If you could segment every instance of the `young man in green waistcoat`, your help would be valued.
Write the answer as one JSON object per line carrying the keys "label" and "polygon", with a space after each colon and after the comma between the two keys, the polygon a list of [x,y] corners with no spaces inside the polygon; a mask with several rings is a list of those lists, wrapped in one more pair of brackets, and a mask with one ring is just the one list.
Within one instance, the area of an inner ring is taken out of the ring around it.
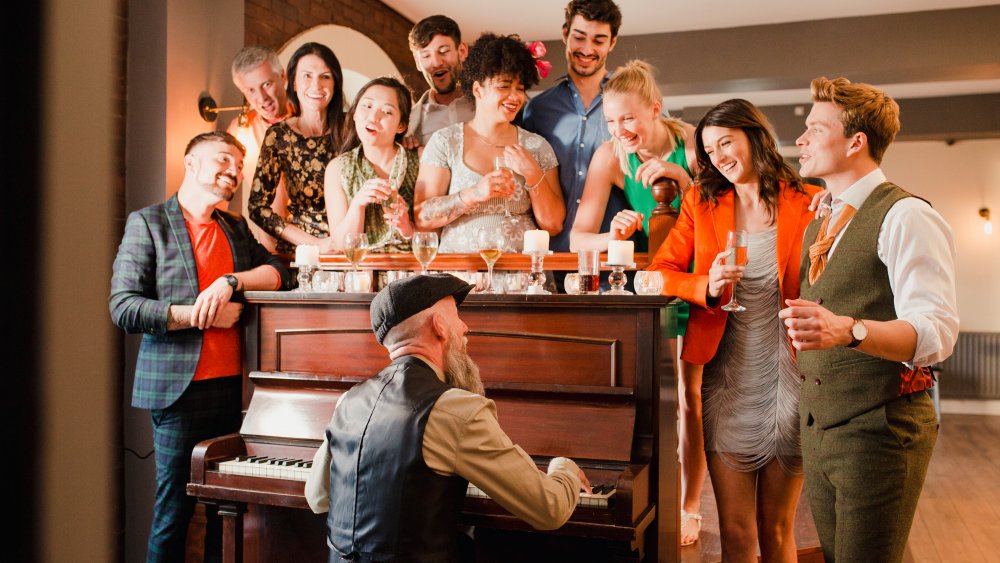
{"label": "young man in green waistcoat", "polygon": [[935,383],[927,367],[950,356],[959,331],[954,278],[954,244],[951,228],[930,205],[889,182],[878,165],[900,127],[898,105],[882,91],[869,85],[822,77],[811,82],[814,104],[806,122],[806,131],[798,140],[802,176],[823,178],[830,192],[832,211],[824,220],[813,221],[804,236],[800,299],[788,300],[780,313],[797,353],[801,377],[801,436],[806,487],[826,561],[901,561],[939,427],[928,390]]}

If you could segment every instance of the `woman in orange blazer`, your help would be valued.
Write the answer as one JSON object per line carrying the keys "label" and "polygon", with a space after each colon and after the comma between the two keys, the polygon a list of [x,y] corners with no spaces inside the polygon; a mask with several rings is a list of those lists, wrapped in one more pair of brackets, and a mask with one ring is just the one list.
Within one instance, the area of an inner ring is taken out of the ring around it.
{"label": "woman in orange blazer", "polygon": [[[688,404],[701,405],[686,415],[702,419],[710,475],[718,507],[723,561],[755,561],[758,541],[764,561],[795,561],[794,516],[802,486],[801,457],[798,435],[798,392],[800,382],[793,351],[777,315],[784,298],[798,297],[800,253],[804,229],[813,217],[809,202],[820,188],[803,184],[795,171],[780,157],[766,117],[748,101],[736,99],[723,102],[708,112],[694,132],[700,171],[696,185],[685,194],[678,221],[648,267],[663,273],[665,294],[678,296],[692,305],[681,359],[704,366],[702,385],[689,385]],[[737,229],[750,233],[747,266],[726,265],[728,231]],[[730,299],[733,286],[738,300],[748,310],[731,314],[719,308]]]}

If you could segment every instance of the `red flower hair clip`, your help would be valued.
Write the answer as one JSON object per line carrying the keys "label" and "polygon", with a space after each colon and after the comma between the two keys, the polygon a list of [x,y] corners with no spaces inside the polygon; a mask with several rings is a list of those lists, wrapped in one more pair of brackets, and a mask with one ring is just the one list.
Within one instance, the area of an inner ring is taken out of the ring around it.
{"label": "red flower hair clip", "polygon": [[531,42],[526,42],[525,45],[535,60],[535,65],[540,78],[543,79],[547,77],[552,68],[552,64],[548,60],[541,59],[547,52],[546,48],[542,42],[538,41]]}

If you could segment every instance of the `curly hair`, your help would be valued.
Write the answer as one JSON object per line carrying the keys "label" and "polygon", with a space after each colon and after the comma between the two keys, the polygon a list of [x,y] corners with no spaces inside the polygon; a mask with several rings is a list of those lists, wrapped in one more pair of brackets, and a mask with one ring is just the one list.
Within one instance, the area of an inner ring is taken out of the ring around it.
{"label": "curly hair", "polygon": [[783,184],[800,193],[805,193],[800,177],[794,169],[785,162],[778,150],[770,123],[761,111],[749,101],[742,99],[730,99],[719,104],[710,110],[698,124],[695,135],[697,160],[700,170],[697,180],[699,193],[702,200],[717,204],[719,196],[734,188],[733,184],[716,169],[705,149],[702,135],[705,128],[711,126],[742,130],[748,138],[753,168],[759,177],[759,192],[768,214],[769,220],[772,224],[776,217],[779,197]]}
{"label": "curly hair", "polygon": [[[347,112],[342,135],[344,140],[339,152],[345,153],[353,149],[361,143],[357,133],[354,116],[360,101],[369,88],[376,86],[382,86],[390,88],[395,92],[399,109],[400,124],[406,126],[409,122],[411,112],[412,96],[408,87],[395,77],[391,76],[382,76],[371,80],[358,91],[350,108]],[[394,142],[401,143],[406,134],[405,129],[395,135]]]}
{"label": "curly hair", "polygon": [[887,149],[900,129],[899,108],[898,104],[882,90],[865,83],[853,83],[844,77],[828,79],[824,76],[814,79],[811,83],[812,100],[816,102],[831,102],[842,110],[841,120],[845,137],[849,137],[860,131],[866,134],[869,154],[876,164],[880,164]]}
{"label": "curly hair", "polygon": [[488,79],[501,76],[519,79],[526,90],[538,83],[539,77],[534,58],[518,35],[502,36],[487,32],[480,36],[470,47],[462,70],[458,78],[466,98],[471,101],[475,102],[472,85],[475,81],[484,84]]}
{"label": "curly hair", "polygon": [[310,42],[302,45],[294,52],[288,63],[287,72],[288,81],[286,89],[289,101],[294,105],[294,115],[300,115],[301,107],[295,87],[295,82],[297,67],[301,58],[307,55],[317,55],[331,71],[334,81],[334,90],[331,101],[327,107],[326,122],[332,147],[338,147],[341,143],[341,134],[345,117],[344,110],[343,72],[338,59],[330,48],[320,43]]}

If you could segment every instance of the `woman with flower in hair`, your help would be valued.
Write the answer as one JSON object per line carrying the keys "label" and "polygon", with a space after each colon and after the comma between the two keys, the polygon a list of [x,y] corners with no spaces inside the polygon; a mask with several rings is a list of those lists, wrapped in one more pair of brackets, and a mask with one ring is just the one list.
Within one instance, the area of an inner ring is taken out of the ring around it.
{"label": "woman with flower in hair", "polygon": [[414,217],[418,229],[441,229],[440,252],[476,252],[476,231],[482,228],[502,228],[508,251],[521,251],[524,231],[541,228],[553,235],[561,231],[565,210],[558,179],[557,161],[551,147],[544,138],[515,126],[512,122],[527,101],[526,90],[539,82],[539,68],[529,48],[515,35],[503,36],[486,33],[471,46],[459,78],[465,95],[474,102],[476,110],[472,120],[441,129],[432,136],[423,152],[414,195]]}

